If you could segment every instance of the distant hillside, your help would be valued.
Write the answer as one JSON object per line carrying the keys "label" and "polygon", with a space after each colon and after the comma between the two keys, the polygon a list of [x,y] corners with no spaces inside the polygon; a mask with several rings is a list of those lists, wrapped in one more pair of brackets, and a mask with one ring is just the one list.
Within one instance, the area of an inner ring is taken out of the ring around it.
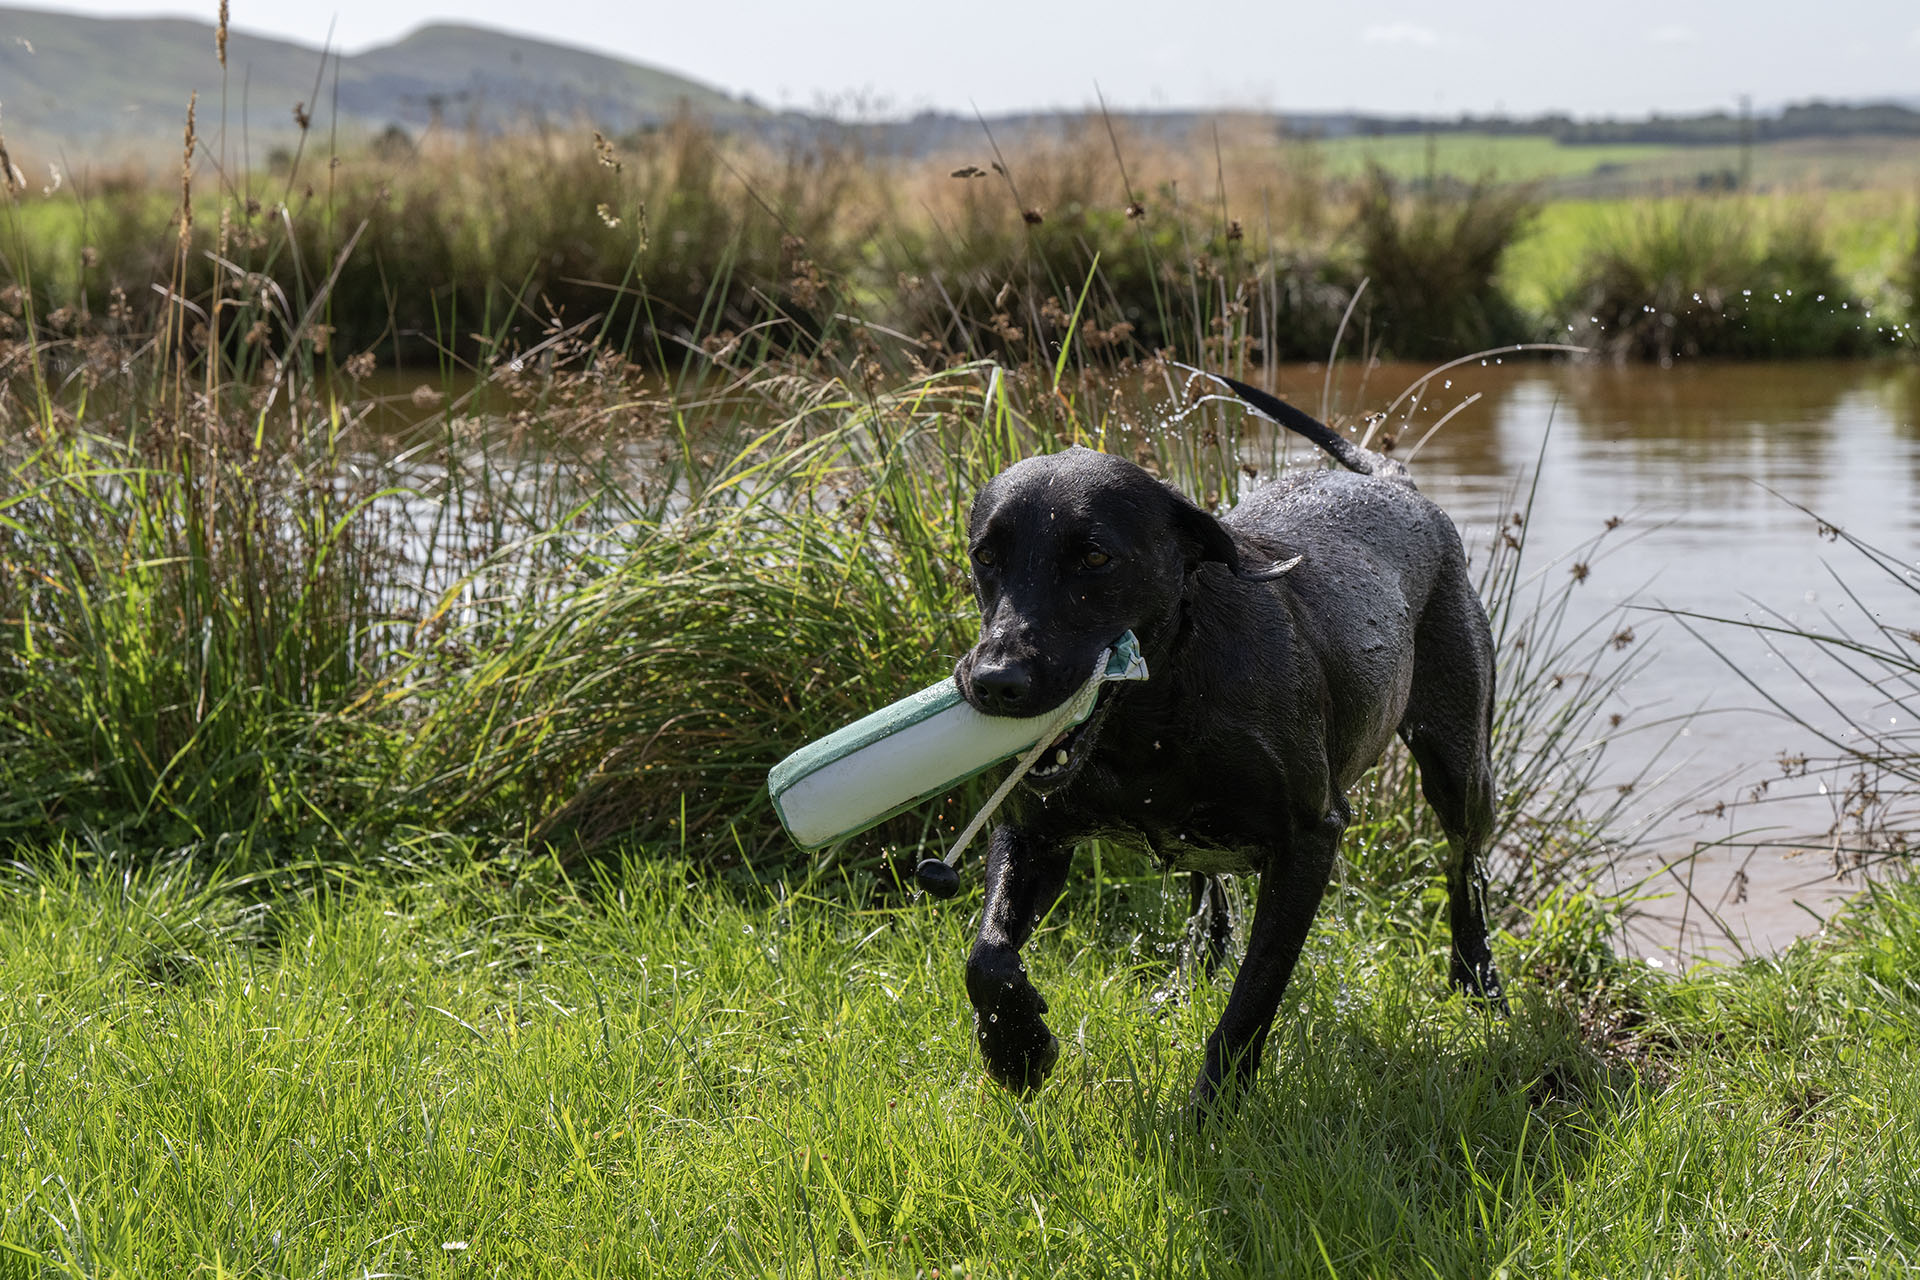
{"label": "distant hillside", "polygon": [[[393,44],[340,58],[291,41],[231,32],[225,81],[228,138],[244,137],[256,159],[294,137],[293,108],[304,102],[317,129],[340,127],[344,143],[399,125],[416,137],[429,128],[502,132],[533,125],[568,126],[581,119],[614,136],[691,111],[724,127],[752,130],[775,142],[826,136],[856,138],[870,154],[919,156],[975,147],[983,134],[977,116],[930,111],[906,119],[852,124],[793,112],[772,113],[683,76],[580,49],[469,25],[428,24]],[[189,92],[200,92],[200,134],[212,140],[220,129],[222,80],[212,24],[187,19],[95,18],[0,6],[0,129],[16,155],[48,159],[134,154],[160,160],[177,150]],[[1279,136],[1330,141],[1452,134],[1542,138],[1567,148],[1592,144],[1718,147],[1751,143],[1920,137],[1920,98],[1893,103],[1809,103],[1760,110],[1745,118],[1725,112],[1632,119],[1394,117],[1357,112],[1249,113],[1172,110],[1114,112],[1136,137],[1181,145],[1224,114],[1252,120]],[[1096,119],[1081,110],[999,114],[987,122],[1001,142],[1064,136]]]}
{"label": "distant hillside", "polygon": [[[232,31],[229,38],[226,83],[229,125],[238,131],[244,106],[248,139],[264,144],[292,130],[293,106],[306,102],[317,124],[328,125],[336,93],[340,122],[352,131],[376,131],[397,123],[416,133],[437,119],[454,128],[505,129],[533,122],[564,123],[584,116],[611,133],[667,119],[683,108],[720,118],[752,115],[756,109],[685,77],[578,49],[474,27],[435,23],[393,44],[338,59],[301,44]],[[116,143],[141,147],[180,134],[189,92],[200,92],[202,132],[210,132],[216,120],[222,80],[212,24],[181,19],[94,18],[0,6],[0,128],[16,146],[88,151]]]}

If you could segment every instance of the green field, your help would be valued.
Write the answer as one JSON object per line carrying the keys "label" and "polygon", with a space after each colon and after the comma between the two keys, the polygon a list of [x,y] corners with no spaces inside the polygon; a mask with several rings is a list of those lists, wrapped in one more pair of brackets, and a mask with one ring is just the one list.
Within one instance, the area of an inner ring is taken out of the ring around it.
{"label": "green field", "polygon": [[1402,178],[1421,178],[1428,174],[1465,180],[1488,176],[1503,182],[1540,181],[1552,196],[1653,194],[1690,190],[1740,173],[1744,161],[1751,186],[1764,192],[1881,188],[1910,191],[1920,172],[1920,139],[1885,137],[1798,140],[1757,144],[1743,157],[1738,146],[1678,146],[1658,144],[1563,144],[1550,137],[1441,132],[1318,140],[1298,144],[1317,156],[1330,174],[1351,178],[1375,164]]}
{"label": "green field", "polygon": [[1424,135],[1416,133],[1318,140],[1300,144],[1317,155],[1332,176],[1357,177],[1369,166],[1379,166],[1402,178],[1420,178],[1429,174],[1467,180],[1488,176],[1504,182],[1587,177],[1603,167],[1609,170],[1641,169],[1671,159],[1674,148],[1656,145],[1624,144],[1567,147],[1546,136],[1517,136],[1446,132]]}

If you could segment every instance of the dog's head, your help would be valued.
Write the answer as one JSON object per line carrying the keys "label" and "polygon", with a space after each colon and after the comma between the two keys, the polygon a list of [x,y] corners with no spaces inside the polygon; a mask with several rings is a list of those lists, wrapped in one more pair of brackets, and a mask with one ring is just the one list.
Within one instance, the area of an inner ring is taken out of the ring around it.
{"label": "dog's head", "polygon": [[994,478],[976,497],[969,516],[968,549],[974,590],[981,610],[981,637],[956,665],[955,677],[962,694],[976,709],[991,715],[1032,717],[1056,709],[1086,681],[1100,655],[1129,629],[1150,638],[1176,613],[1189,574],[1207,562],[1220,562],[1239,577],[1260,580],[1278,575],[1279,567],[1247,568],[1228,530],[1210,514],[1139,467],[1113,455],[1077,448],[1024,460]]}

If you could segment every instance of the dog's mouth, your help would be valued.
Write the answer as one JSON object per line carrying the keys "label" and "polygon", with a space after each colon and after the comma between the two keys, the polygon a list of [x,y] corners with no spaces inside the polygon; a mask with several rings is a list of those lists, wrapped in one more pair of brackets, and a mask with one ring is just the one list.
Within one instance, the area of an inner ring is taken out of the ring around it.
{"label": "dog's mouth", "polygon": [[1038,794],[1045,795],[1061,788],[1077,774],[1091,753],[1100,726],[1110,706],[1110,689],[1103,688],[1093,711],[1087,719],[1063,733],[1052,742],[1022,779],[1024,786]]}

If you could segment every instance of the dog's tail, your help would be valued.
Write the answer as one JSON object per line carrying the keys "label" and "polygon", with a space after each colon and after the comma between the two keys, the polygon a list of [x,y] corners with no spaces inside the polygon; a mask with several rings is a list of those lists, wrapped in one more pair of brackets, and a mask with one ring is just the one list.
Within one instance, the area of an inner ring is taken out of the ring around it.
{"label": "dog's tail", "polygon": [[1299,409],[1264,391],[1223,375],[1211,374],[1214,378],[1228,386],[1242,400],[1262,415],[1311,441],[1345,467],[1360,474],[1399,478],[1407,477],[1407,468],[1400,461],[1361,447]]}

